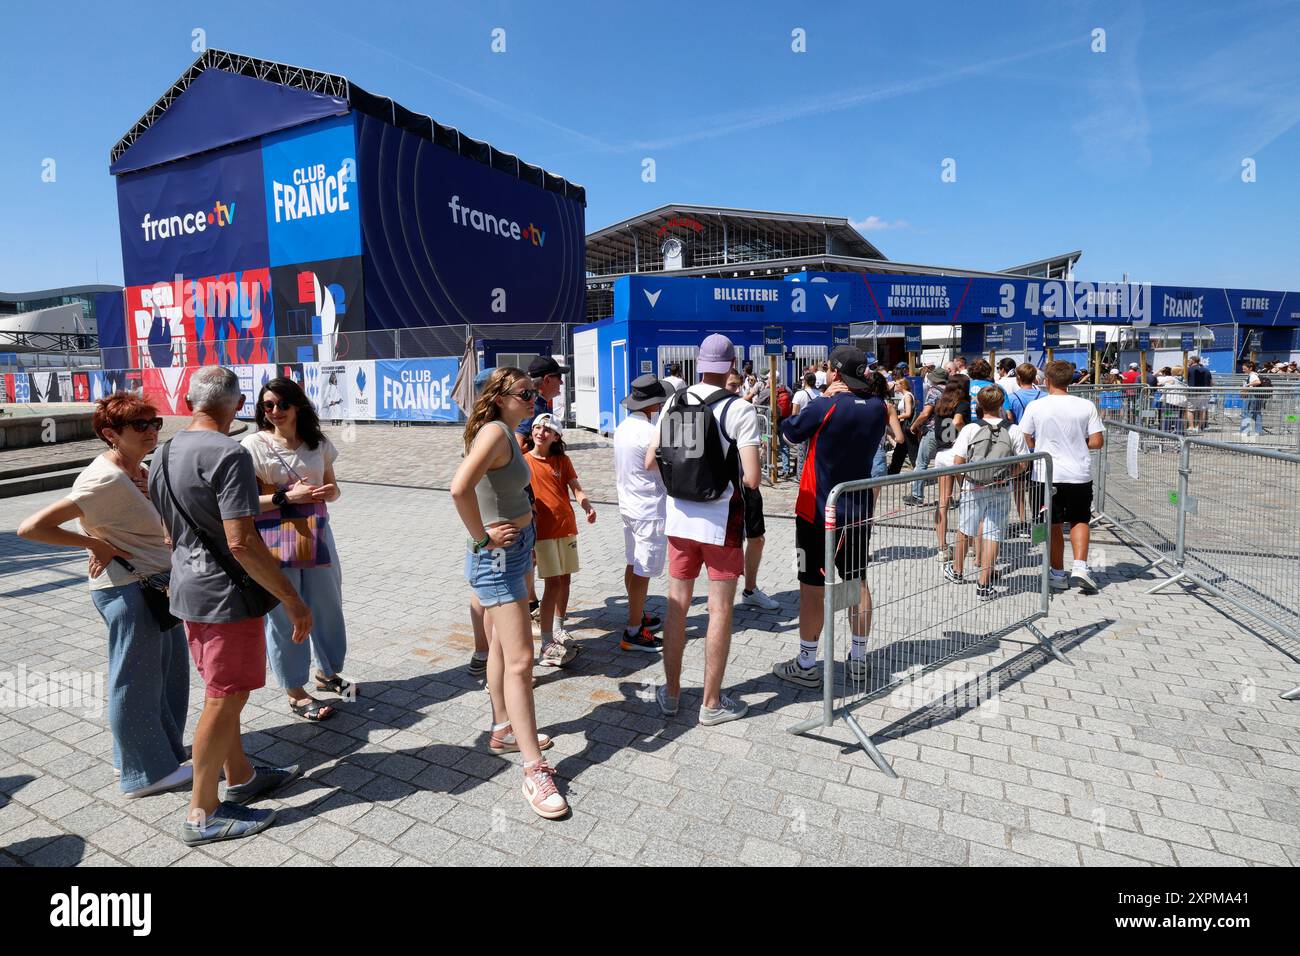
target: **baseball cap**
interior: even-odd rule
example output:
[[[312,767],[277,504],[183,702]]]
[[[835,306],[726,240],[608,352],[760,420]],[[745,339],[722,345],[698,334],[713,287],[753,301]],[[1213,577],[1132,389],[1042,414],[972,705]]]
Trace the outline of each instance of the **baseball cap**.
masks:
[[[527,371],[530,377],[538,379],[551,374],[564,376],[565,370],[551,356],[539,356],[530,363]]]
[[[902,370],[908,367],[906,362],[899,362],[893,367],[897,370]]]
[[[1139,368],[1139,364],[1135,362],[1131,362],[1128,367],[1131,369],[1137,369]]]
[[[830,353],[830,365],[832,370],[836,371],[851,389],[864,389],[868,387],[866,379],[868,372],[865,353],[853,346],[838,346]]]
[[[697,360],[697,369],[702,373],[725,373],[731,370],[735,361],[735,349],[730,339],[719,333],[715,333],[708,336],[701,344]]]
[[[533,426],[542,426],[555,432],[558,436],[563,437],[563,425],[550,413],[543,413],[536,416],[533,421]]]

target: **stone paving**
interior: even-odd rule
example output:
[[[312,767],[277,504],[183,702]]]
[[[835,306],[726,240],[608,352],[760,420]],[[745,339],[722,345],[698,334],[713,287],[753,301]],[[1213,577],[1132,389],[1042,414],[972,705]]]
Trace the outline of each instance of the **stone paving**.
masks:
[[[570,670],[536,672],[539,723],[557,742],[549,754],[574,809],[567,821],[535,818],[520,795],[517,758],[497,758],[486,751],[487,693],[465,671],[472,646],[461,567],[461,530],[445,490],[457,457],[456,429],[358,426],[350,438],[337,432],[344,497],[331,509],[343,562],[351,651],[345,674],[361,683],[360,697],[323,725],[294,720],[273,687],[254,693],[245,714],[245,746],[259,762],[300,762],[306,777],[269,804],[283,808],[278,824],[258,837],[188,851],[176,838],[187,797],[179,793],[127,802],[116,789],[106,716],[65,708],[0,709],[0,864],[70,865],[789,864],[1096,865],[1300,865],[1300,706],[1276,697],[1297,682],[1294,662],[1207,603],[1181,592],[1146,596],[1140,558],[1102,534],[1098,539],[1111,553],[1096,598],[1071,591],[1055,598],[1045,631],[1056,638],[1074,666],[1047,657],[1024,629],[963,658],[962,666],[1001,674],[997,712],[884,696],[856,710],[899,775],[888,779],[863,755],[841,723],[808,737],[790,736],[785,728],[819,712],[820,696],[776,681],[770,665],[794,653],[797,588],[790,562],[794,532],[787,505],[770,505],[763,586],[782,603],[777,612],[738,607],[726,686],[751,705],[750,717],[712,729],[697,726],[706,614],[700,587],[690,618],[682,708],[666,721],[646,692],[663,673],[656,658],[620,652],[611,633],[621,622],[622,535],[611,500],[612,477],[604,440],[576,434],[574,458],[600,512],[596,525],[580,529],[583,569],[574,577],[570,622],[584,649]],[[0,671],[105,670],[105,631],[85,592],[83,556],[23,543],[12,534],[21,518],[59,496],[56,492],[0,501]],[[195,682],[190,731],[201,699]]]

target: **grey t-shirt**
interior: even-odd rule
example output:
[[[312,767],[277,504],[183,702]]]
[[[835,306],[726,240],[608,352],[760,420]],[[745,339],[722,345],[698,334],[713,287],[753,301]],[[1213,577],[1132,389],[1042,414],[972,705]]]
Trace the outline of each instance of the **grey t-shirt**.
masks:
[[[251,593],[240,590],[202,544],[174,505],[164,480],[162,458],[170,446],[168,465],[171,487],[179,504],[209,540],[236,564],[227,547],[223,519],[255,516],[260,512],[259,487],[251,456],[237,441],[211,430],[185,430],[160,448],[150,469],[149,493],[174,544],[171,559],[170,606],[173,614],[185,621],[208,623],[232,622],[263,615],[279,601],[258,587]]]

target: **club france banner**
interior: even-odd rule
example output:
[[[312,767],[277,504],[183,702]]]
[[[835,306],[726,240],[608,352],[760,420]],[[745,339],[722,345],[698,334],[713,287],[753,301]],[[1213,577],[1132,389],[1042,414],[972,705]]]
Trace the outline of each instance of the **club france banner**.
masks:
[[[452,388],[459,366],[459,358],[443,358],[400,360],[379,360],[374,363],[376,376],[375,392],[377,420],[431,421],[457,422],[462,418],[459,406],[453,401]]]

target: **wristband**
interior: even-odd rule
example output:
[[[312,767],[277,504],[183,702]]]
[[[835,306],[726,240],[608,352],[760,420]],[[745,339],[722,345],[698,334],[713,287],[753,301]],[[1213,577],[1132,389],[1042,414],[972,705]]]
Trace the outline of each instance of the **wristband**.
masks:
[[[470,539],[474,553],[480,552],[490,541],[490,534],[485,532],[484,537],[480,540]]]

